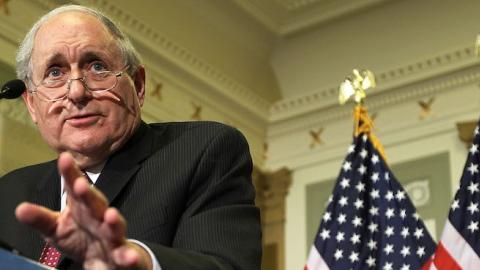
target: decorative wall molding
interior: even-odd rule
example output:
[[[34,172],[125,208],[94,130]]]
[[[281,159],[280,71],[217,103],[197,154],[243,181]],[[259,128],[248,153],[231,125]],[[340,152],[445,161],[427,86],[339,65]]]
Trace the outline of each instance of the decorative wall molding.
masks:
[[[397,89],[402,86],[430,79],[447,74],[450,72],[470,66],[479,64],[480,62],[474,54],[473,46],[471,45],[457,49],[403,66],[389,70],[376,72],[377,82],[378,87],[370,91],[369,95],[375,95]],[[270,111],[270,121],[277,122],[303,114],[307,114],[319,108],[329,108],[327,107],[338,105],[338,84],[309,94],[282,100],[273,104]]]
[[[380,3],[386,2],[392,0],[338,0],[334,1],[328,0],[268,0],[264,1],[248,0],[235,0],[235,2],[253,17],[278,36],[287,36],[314,26],[327,23],[333,20],[354,12],[359,11]]]
[[[221,71],[171,39],[160,33],[136,17],[126,11],[120,9],[112,2],[104,0],[77,0],[82,4],[92,4],[101,9],[123,25],[125,29],[132,37],[146,46],[151,48],[158,54],[182,68],[192,76],[199,78],[212,86],[217,91],[226,97],[233,100],[242,105],[244,109],[255,114],[260,118],[264,119],[268,119],[268,112],[271,104],[267,101],[255,93],[255,89],[250,89]]]
[[[413,203],[416,207],[420,207],[426,205],[430,200],[430,193],[429,180],[427,179],[425,180],[418,180],[413,182],[406,185],[405,186],[405,190],[408,194]]]
[[[268,260],[270,265],[276,265],[278,270],[285,270],[285,234],[284,230],[285,224],[285,203],[292,180],[291,171],[285,168],[272,172],[265,172],[255,166],[252,173],[252,180],[256,190],[255,204],[259,207],[261,214],[263,236],[262,234],[262,244],[264,249],[272,245],[276,247],[274,256],[267,256],[262,259],[263,261]]]
[[[401,68],[387,72],[379,73],[379,87],[374,90],[367,99],[367,105],[370,111],[376,111],[384,107],[390,106],[412,100],[416,101],[426,96],[432,96],[465,85],[480,82],[480,62],[472,56],[472,49],[465,49],[453,54],[465,61],[446,67],[442,66],[444,72],[428,70],[424,66],[422,62],[417,65],[417,69],[410,65],[409,74],[405,74],[405,69]],[[300,129],[305,129],[309,127],[323,125],[328,122],[335,121],[351,115],[353,105],[341,106],[337,102],[338,89],[330,88],[318,93],[293,99],[281,101],[272,107],[270,121],[269,137],[276,137]],[[428,67],[433,68],[442,64],[444,60],[440,58],[433,63],[430,59]],[[416,74],[415,70],[425,70],[422,74]],[[452,59],[451,54],[446,54],[445,59]],[[434,75],[427,76],[427,72]]]

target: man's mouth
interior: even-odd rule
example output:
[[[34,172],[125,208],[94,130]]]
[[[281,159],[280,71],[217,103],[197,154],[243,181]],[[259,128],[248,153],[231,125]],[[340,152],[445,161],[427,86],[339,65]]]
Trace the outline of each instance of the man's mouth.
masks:
[[[95,114],[82,114],[80,115],[73,115],[66,118],[66,122],[71,126],[80,128],[81,127],[86,127],[95,124],[98,120],[100,116],[101,115]]]

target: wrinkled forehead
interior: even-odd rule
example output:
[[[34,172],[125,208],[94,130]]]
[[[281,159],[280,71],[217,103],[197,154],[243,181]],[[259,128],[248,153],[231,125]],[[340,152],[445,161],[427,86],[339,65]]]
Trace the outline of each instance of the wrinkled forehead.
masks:
[[[109,55],[113,58],[118,58],[120,52],[117,44],[113,36],[99,19],[90,14],[74,11],[76,12],[67,12],[59,14],[49,19],[41,26],[36,34],[32,54],[32,64],[40,64],[53,55],[61,55],[74,61],[84,53],[90,53],[94,52]]]

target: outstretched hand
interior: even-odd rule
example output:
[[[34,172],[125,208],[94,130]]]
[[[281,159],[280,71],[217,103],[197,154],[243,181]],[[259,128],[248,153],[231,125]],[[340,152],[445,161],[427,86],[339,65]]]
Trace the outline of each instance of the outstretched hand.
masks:
[[[63,176],[65,182],[64,186],[67,193],[67,204],[63,212],[56,212],[41,206],[29,203],[21,203],[16,210],[16,216],[19,221],[30,226],[41,233],[47,241],[55,245],[60,251],[76,261],[82,262],[85,269],[152,269],[151,260],[146,250],[139,246],[126,240],[125,234],[126,230],[126,222],[120,213],[114,208],[108,207],[108,202],[104,195],[94,187],[90,185],[84,175],[76,165],[72,156],[68,153],[61,153],[58,162],[59,173]]]

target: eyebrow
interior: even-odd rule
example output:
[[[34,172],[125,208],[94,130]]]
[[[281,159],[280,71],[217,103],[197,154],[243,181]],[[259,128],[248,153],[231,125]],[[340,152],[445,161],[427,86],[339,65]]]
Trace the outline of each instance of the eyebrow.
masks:
[[[106,54],[99,52],[91,51],[89,51],[81,55],[78,63],[80,67],[94,60],[101,60],[105,62],[110,65],[112,65],[110,58],[109,60]],[[46,69],[53,64],[58,63],[63,63],[68,62],[66,58],[63,54],[57,52],[51,56],[47,58],[43,66]]]
[[[66,59],[63,54],[59,53],[56,53],[49,57],[48,57],[44,64],[45,68],[49,67],[51,64],[55,63],[62,62],[66,61]]]
[[[112,65],[110,58],[109,60],[106,54],[92,51],[89,51],[81,55],[79,62],[79,66],[81,67],[87,63],[88,63],[94,60],[101,60],[105,62],[109,65]]]

